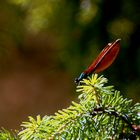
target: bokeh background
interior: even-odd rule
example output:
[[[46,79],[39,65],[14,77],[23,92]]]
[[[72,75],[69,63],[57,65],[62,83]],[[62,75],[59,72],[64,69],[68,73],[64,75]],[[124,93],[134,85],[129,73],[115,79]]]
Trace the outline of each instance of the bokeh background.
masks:
[[[106,44],[115,40],[121,37],[121,50],[117,58],[110,68],[104,71],[102,74],[109,79],[109,84],[114,85],[116,89],[120,90],[125,97],[134,99],[134,103],[140,101],[140,0],[119,0],[115,1],[111,0],[1,0],[0,3],[0,125],[8,129],[19,129],[21,122],[27,120],[27,115],[35,116],[39,114],[43,116],[47,114],[49,115],[60,109],[67,107],[71,102],[71,100],[76,100],[77,95],[75,89],[74,79],[84,70],[105,46]]]

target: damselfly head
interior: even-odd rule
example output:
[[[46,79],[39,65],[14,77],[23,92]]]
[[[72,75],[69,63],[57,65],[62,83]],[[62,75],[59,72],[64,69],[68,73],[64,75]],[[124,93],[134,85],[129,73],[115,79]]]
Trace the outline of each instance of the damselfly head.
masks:
[[[79,84],[80,80],[77,78],[76,77],[74,82],[77,84]]]
[[[87,77],[87,74],[83,72],[82,72],[79,77],[75,79],[75,83],[79,85],[81,80]]]

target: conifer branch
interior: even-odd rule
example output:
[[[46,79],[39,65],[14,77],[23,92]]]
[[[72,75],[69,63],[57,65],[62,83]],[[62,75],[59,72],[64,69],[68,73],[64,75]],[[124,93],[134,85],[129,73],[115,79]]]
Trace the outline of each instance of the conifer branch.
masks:
[[[51,116],[45,116],[42,118],[38,114],[36,121],[33,117],[29,117],[29,122],[23,122],[21,126],[22,126],[23,130],[18,133],[17,138],[24,140],[70,140],[74,139],[79,140],[97,139],[100,140],[105,139],[103,140],[114,139],[112,140],[119,139],[139,139],[140,131],[140,114],[139,116],[140,110],[140,104],[138,103],[132,106],[132,100],[125,98],[121,95],[119,91],[114,90],[113,86],[105,86],[107,79],[102,76],[98,77],[99,75],[95,74],[80,82],[80,86],[79,84],[76,91],[80,93],[78,97],[80,101],[78,103],[74,102],[66,109],[59,110],[55,115]],[[14,139],[9,139],[12,140]]]

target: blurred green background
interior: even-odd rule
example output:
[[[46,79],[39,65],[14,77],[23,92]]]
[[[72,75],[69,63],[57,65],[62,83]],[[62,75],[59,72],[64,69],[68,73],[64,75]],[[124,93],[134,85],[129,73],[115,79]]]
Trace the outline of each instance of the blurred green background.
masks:
[[[136,102],[140,102],[140,4],[139,0],[118,0],[116,1],[110,0],[34,0],[4,0],[0,2],[0,125],[9,129],[18,129],[21,122],[26,120],[29,115],[35,116],[38,114],[44,115],[48,114],[49,115],[60,109],[67,107],[71,102],[71,100],[76,100],[74,79],[85,69],[105,46],[106,44],[115,40],[121,37],[121,49],[119,55],[113,64],[106,70],[102,74],[109,79],[109,84],[114,85],[116,89],[120,90],[125,97],[132,98]]]

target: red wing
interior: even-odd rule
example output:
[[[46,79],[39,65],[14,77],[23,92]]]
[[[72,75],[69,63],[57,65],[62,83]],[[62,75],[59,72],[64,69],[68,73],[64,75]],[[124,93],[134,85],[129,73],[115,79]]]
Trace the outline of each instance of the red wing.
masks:
[[[96,73],[100,72],[104,70],[111,65],[117,56],[118,53],[120,48],[120,39],[117,39],[116,41],[112,43],[108,43],[108,44],[101,52],[98,56],[92,63],[84,72],[85,73],[90,74],[88,73],[96,72]]]

